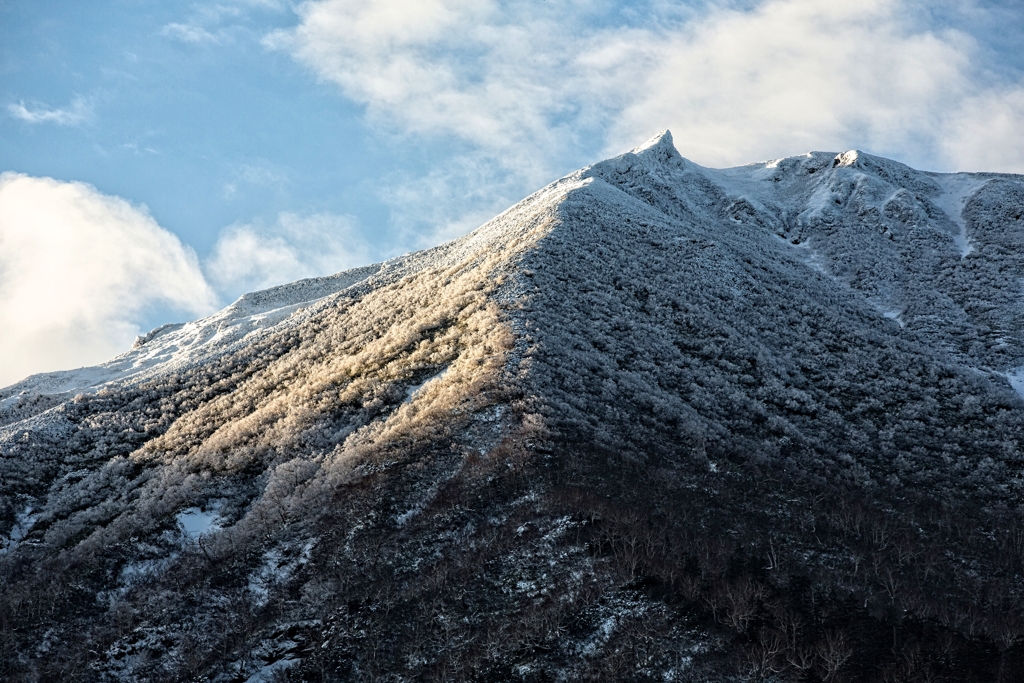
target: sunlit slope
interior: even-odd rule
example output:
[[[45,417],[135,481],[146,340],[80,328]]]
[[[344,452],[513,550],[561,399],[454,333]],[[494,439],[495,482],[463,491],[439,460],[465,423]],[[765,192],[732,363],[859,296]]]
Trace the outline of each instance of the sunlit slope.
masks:
[[[509,293],[519,257],[553,224],[554,208],[565,193],[560,183],[523,202],[466,238],[431,250],[331,278],[343,285],[339,293],[311,300],[308,292],[323,282],[308,281],[246,296],[221,313],[174,329],[158,330],[127,354],[101,367],[34,377],[8,389],[7,426],[0,429],[5,496],[40,495],[56,479],[89,466],[157,461],[173,468],[209,467],[226,472],[271,466],[296,455],[341,458],[360,442],[379,442],[399,425],[430,422],[430,429],[448,430],[438,411],[468,413],[462,402],[486,401],[480,388],[508,372],[511,325],[508,310],[516,305]],[[114,378],[69,389],[67,383],[105,374]],[[86,509],[90,503],[85,497],[74,502]]]

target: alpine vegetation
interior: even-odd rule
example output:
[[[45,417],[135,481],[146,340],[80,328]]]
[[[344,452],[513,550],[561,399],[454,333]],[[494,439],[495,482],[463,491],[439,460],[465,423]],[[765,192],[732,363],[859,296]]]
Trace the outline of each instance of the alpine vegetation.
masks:
[[[458,241],[382,263],[246,295],[219,314],[141,336],[133,349],[101,366],[31,377],[0,392],[0,677],[14,681],[478,681],[1015,681],[1024,678],[1024,177],[1004,174],[935,174],[859,152],[818,153],[718,171],[682,159],[666,131],[638,149],[559,179]]]

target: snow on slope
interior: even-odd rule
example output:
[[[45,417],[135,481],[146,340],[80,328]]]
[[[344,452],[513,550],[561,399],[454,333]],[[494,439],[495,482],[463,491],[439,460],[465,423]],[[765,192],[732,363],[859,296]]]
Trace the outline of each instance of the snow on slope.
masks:
[[[20,396],[38,394],[67,394],[96,389],[106,383],[132,377],[139,379],[158,373],[168,373],[192,363],[196,363],[251,341],[253,336],[281,322],[304,305],[352,286],[378,272],[384,263],[354,269],[328,277],[309,279],[244,295],[224,310],[202,319],[188,323],[163,325],[138,338],[132,350],[98,366],[35,375],[0,391],[0,406],[13,407]]]
[[[959,226],[960,231],[956,238],[961,258],[965,258],[974,251],[967,233],[967,226],[962,214],[968,200],[986,183],[988,179],[978,174],[951,174],[935,177],[944,192],[933,201],[943,212]]]
[[[541,467],[528,471],[522,458],[556,466],[545,447],[557,436],[566,455],[590,464],[602,452],[650,472],[736,474],[735,463],[771,465],[860,491],[911,489],[948,497],[977,496],[1001,505],[1021,495],[1020,452],[1024,410],[1003,375],[1024,363],[1018,255],[1021,178],[1014,176],[940,176],[858,152],[819,152],[731,169],[706,169],[679,156],[667,131],[629,153],[570,174],[532,195],[463,239],[377,265],[247,295],[213,317],[147,334],[135,349],[98,368],[36,376],[0,392],[0,518],[9,554],[51,553],[69,566],[92,565],[110,602],[96,601],[96,620],[133,610],[144,615],[142,626],[95,655],[95,666],[117,680],[156,676],[152,667],[174,666],[184,645],[171,643],[150,661],[131,653],[175,630],[219,634],[220,606],[286,604],[319,622],[330,562],[357,562],[348,582],[367,574],[350,547],[373,546],[373,558],[392,552],[403,579],[478,539],[537,501]],[[206,585],[194,611],[183,615],[172,589],[161,587],[167,613],[140,608],[156,591],[128,591],[113,578],[151,561],[170,573],[190,535],[166,533],[202,520],[190,561],[235,562],[238,582]],[[493,576],[495,600],[531,590],[548,576],[594,572],[590,559],[540,550],[535,558],[545,574],[513,580]],[[517,500],[490,508],[490,488],[466,497],[445,497],[467,481],[484,487],[508,475]],[[316,523],[324,513],[338,514],[344,552],[336,558],[316,560],[328,536]],[[602,616],[592,636],[564,647],[598,650],[613,635],[600,630],[622,611]],[[302,590],[283,595],[307,563],[326,562]],[[960,235],[968,235],[975,250],[963,255]],[[437,512],[470,517],[436,522]]]
[[[934,290],[933,277],[914,272],[922,256],[919,243],[898,254],[898,245],[878,244],[880,238],[906,238],[899,223],[920,219],[922,204],[928,221],[952,239],[930,244],[933,250],[956,249],[962,260],[974,251],[962,213],[967,202],[993,177],[1016,177],[993,174],[940,174],[917,172],[903,165],[854,151],[839,154],[819,152],[724,170],[705,169],[680,158],[667,131],[627,154],[570,175],[538,193],[550,200],[552,193],[565,193],[595,173],[610,171],[619,176],[645,168],[650,171],[675,158],[692,174],[713,185],[736,223],[751,219],[802,251],[793,251],[794,258],[822,273],[830,273],[865,293],[886,317],[908,323],[907,300],[921,293],[905,291],[916,286]],[[174,370],[238,348],[286,321],[291,315],[321,299],[363,283],[371,287],[396,280],[425,267],[450,261],[485,240],[497,247],[509,237],[500,217],[470,236],[432,250],[322,278],[315,278],[248,294],[219,313],[194,322],[162,326],[140,338],[133,349],[100,366],[36,375],[0,391],[0,412],[14,410],[23,398],[93,391],[108,382],[144,378]],[[820,225],[841,222],[835,214],[854,202],[858,220],[868,213],[893,220],[880,220],[878,235],[821,234]],[[670,188],[672,200],[687,202]],[[938,217],[928,211],[932,207],[941,212]],[[919,315],[934,316],[934,310]]]
[[[1016,302],[1001,295],[1018,285],[1012,272],[975,274],[973,257],[963,266],[953,238],[957,228],[929,202],[940,190],[931,175],[861,153],[821,153],[723,171],[703,168],[679,156],[666,135],[633,152],[570,175],[579,180],[559,207],[559,225],[523,257],[529,280],[522,299],[522,327],[531,349],[533,379],[529,392],[546,402],[545,416],[582,442],[597,442],[619,451],[638,414],[651,415],[644,450],[670,449],[682,430],[723,446],[747,434],[746,452],[771,452],[773,439],[821,452],[833,478],[842,470],[832,459],[859,427],[831,435],[827,423],[847,423],[853,415],[881,410],[871,421],[877,436],[859,435],[880,451],[898,452],[911,427],[899,423],[924,392],[939,402],[921,410],[951,410],[969,394],[989,411],[1003,410],[1013,395],[1001,372],[1021,358],[1021,326],[1014,318]],[[955,441],[965,438],[935,430],[912,438]],[[754,415],[776,421],[776,433],[750,424]],[[933,387],[928,375],[950,377],[946,385]],[[977,311],[971,302],[987,295],[992,303]],[[884,314],[900,306],[900,326]],[[907,375],[907,368],[927,367],[925,376]],[[867,483],[867,469],[849,475]],[[808,262],[809,251],[823,267]]]
[[[734,224],[749,222],[791,245],[790,257],[865,294],[869,302],[885,317],[905,326],[927,327],[947,350],[956,346],[942,326],[964,327],[963,302],[953,306],[937,281],[935,255],[954,250],[962,260],[974,251],[962,213],[967,203],[992,178],[1020,179],[998,174],[936,174],[915,171],[899,163],[853,151],[840,154],[820,152],[721,170],[703,168],[679,156],[667,130],[629,153],[565,177],[526,200],[523,204],[549,203],[605,172],[620,177],[641,172],[657,178],[667,164],[686,170],[668,184],[689,177],[681,186],[652,188],[676,206],[687,204],[687,187],[699,183],[714,201],[721,201]],[[162,326],[140,338],[133,349],[99,366],[37,375],[0,390],[0,422],[26,416],[61,399],[85,391],[95,391],[109,382],[140,381],[232,352],[275,329],[301,324],[291,316],[323,299],[351,289],[364,291],[395,281],[424,268],[445,266],[484,244],[495,250],[505,248],[512,237],[508,223],[500,216],[471,235],[441,247],[322,278],[315,278],[248,294],[224,310],[195,322]],[[1004,324],[1003,347],[1012,348],[1012,358],[987,363],[1004,370],[1024,364],[1024,344],[1020,329],[1007,330]],[[931,231],[926,248],[906,228],[922,232],[915,221]],[[875,234],[864,234],[865,217],[878,223]],[[857,225],[845,225],[852,206]],[[930,298],[925,311],[920,304]]]
[[[1019,322],[1021,285],[1010,273],[1018,258],[1008,247],[1019,230],[1011,224],[994,225],[985,233],[972,226],[974,222],[990,220],[981,213],[970,219],[964,209],[987,191],[988,212],[1003,210],[1017,201],[1007,189],[1022,187],[1020,176],[992,174],[941,174],[916,171],[900,163],[855,151],[839,154],[819,153],[708,173],[739,205],[751,205],[764,226],[803,251],[806,262],[862,295],[879,313],[926,337],[935,348],[960,355],[962,362],[1003,370],[1018,365],[1024,357],[1024,340]],[[975,258],[977,251],[988,249],[984,258]]]
[[[537,205],[547,205],[567,190],[564,179],[543,189],[466,237],[425,251],[394,258],[386,262],[352,269],[332,276],[308,279],[244,295],[225,309],[208,317],[188,323],[163,325],[138,338],[133,348],[112,360],[97,366],[34,375],[0,390],[0,422],[4,410],[13,410],[24,397],[63,395],[67,396],[84,391],[96,391],[105,384],[130,379],[139,381],[201,363],[243,347],[269,332],[301,323],[305,318],[291,320],[292,315],[318,302],[347,291],[355,295],[392,283],[423,269],[450,267],[473,253],[508,249],[512,243],[525,238],[510,222],[510,217],[518,217],[524,209]]]

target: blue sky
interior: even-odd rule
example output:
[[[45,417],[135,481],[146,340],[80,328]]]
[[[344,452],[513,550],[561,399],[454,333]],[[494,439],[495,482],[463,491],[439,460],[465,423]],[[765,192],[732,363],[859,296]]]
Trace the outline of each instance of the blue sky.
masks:
[[[206,314],[250,289],[327,273],[417,249],[463,234],[534,189],[580,166],[625,150],[670,127],[682,154],[705,165],[725,166],[819,150],[863,149],[932,170],[1024,170],[1024,12],[1018,2],[904,2],[885,0],[691,2],[576,0],[377,0],[162,2],[155,0],[0,0],[0,307],[0,386],[33,372],[99,362],[127,348],[136,334],[160,323]]]
[[[221,228],[235,221],[275,215],[278,210],[344,211],[358,204],[371,226],[386,224],[387,212],[377,201],[371,208],[358,199],[360,183],[389,169],[360,120],[360,107],[317,83],[316,76],[281,52],[267,50],[258,42],[264,33],[295,19],[283,9],[239,6],[240,15],[206,19],[211,29],[224,31],[223,37],[188,41],[165,28],[202,14],[180,2],[102,1],[92,2],[5,2],[0,5],[3,104],[22,103],[31,110],[75,109],[75,102],[82,102],[83,120],[73,125],[30,123],[9,115],[0,120],[0,156],[5,170],[89,182],[102,191],[145,203],[163,226],[177,233],[201,253],[211,249]]]

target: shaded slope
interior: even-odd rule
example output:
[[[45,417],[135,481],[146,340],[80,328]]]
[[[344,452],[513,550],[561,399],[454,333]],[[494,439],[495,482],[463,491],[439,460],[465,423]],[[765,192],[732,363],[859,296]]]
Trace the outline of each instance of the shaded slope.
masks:
[[[535,340],[537,376],[532,394],[544,397],[553,422],[612,448],[642,452],[696,439],[717,454],[746,453],[758,461],[783,459],[819,478],[870,488],[884,480],[974,496],[1020,484],[1015,464],[997,473],[988,470],[1016,462],[1020,403],[1005,379],[947,344],[950,318],[967,317],[963,311],[931,310],[908,319],[903,329],[878,311],[863,293],[867,286],[806,267],[803,256],[765,227],[770,223],[783,225],[784,216],[734,216],[743,199],[727,194],[730,184],[714,182],[720,173],[693,166],[664,141],[642,153],[657,160],[624,157],[583,172],[586,181],[559,206],[561,222],[523,261],[534,293],[527,297],[526,325]],[[1020,361],[1010,340],[994,351],[980,350],[978,362],[1001,353],[1010,365]],[[839,251],[824,235],[804,239],[825,255]],[[989,325],[975,323],[966,331],[977,341]],[[1006,313],[1007,337],[1020,337]],[[1008,272],[1005,288],[1021,286]],[[986,454],[1009,456],[996,465]],[[971,289],[950,294],[971,299]],[[830,257],[825,270],[838,270]],[[864,267],[876,256],[868,251]]]

